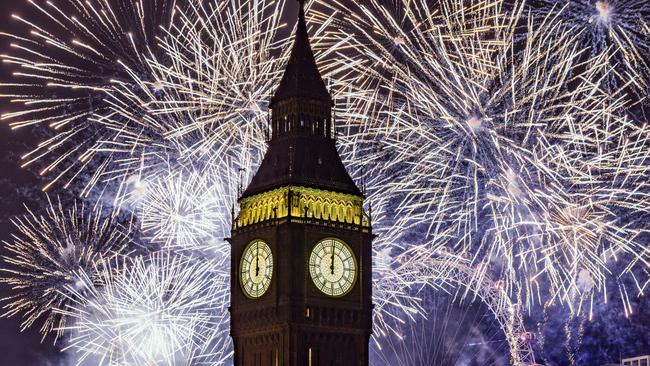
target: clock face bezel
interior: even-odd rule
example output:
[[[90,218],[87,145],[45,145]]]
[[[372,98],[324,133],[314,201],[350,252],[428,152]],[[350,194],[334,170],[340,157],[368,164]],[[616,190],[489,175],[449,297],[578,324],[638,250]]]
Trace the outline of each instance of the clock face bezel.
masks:
[[[259,299],[266,295],[272,283],[275,269],[275,266],[272,247],[264,240],[260,239],[254,239],[246,245],[241,255],[239,269],[239,282],[243,293],[248,299],[255,300]],[[259,294],[252,294],[246,289],[246,280],[254,281],[250,275],[250,271],[244,271],[244,263],[248,253],[252,251],[256,243],[261,243],[264,247],[268,248],[268,257],[270,260],[270,265],[267,264],[266,268],[269,268],[268,282],[261,291],[258,289]]]
[[[347,296],[355,287],[359,277],[360,271],[360,267],[355,253],[351,246],[341,239],[336,237],[327,237],[318,240],[311,250],[307,261],[308,270],[312,283],[320,293],[331,298],[341,298]],[[316,269],[321,265],[315,262],[318,259],[311,259],[317,256],[317,251],[325,250],[328,246],[322,244],[330,241],[333,241],[342,245],[343,248],[349,252],[353,265],[353,279],[347,288],[339,294],[334,294],[333,290],[330,292],[324,290],[331,289],[332,288],[325,285],[328,283],[337,283],[330,281],[320,281],[318,276],[324,277],[322,273]],[[344,278],[345,274],[343,274],[340,279]]]

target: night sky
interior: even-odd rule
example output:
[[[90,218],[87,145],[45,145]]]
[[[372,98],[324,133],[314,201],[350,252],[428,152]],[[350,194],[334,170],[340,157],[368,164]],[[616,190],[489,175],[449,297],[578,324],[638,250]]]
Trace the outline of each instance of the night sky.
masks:
[[[39,178],[32,171],[20,168],[20,155],[30,150],[39,139],[37,131],[28,128],[12,131],[6,123],[0,123],[0,191],[2,195],[0,201],[0,240],[9,240],[11,227],[9,220],[13,215],[24,213],[23,203],[35,208],[43,204],[44,195],[39,192],[45,181]],[[645,315],[649,305],[644,301],[640,301],[637,308],[639,312],[631,321],[622,319],[619,311],[605,311],[604,317],[610,317],[588,326],[586,342],[587,352],[613,354],[622,344],[631,343],[626,351],[632,354],[645,350],[650,351],[647,347],[650,342],[650,336],[646,330],[650,327],[649,320]],[[20,317],[0,319],[0,365],[23,365],[27,366],[56,365],[61,358],[59,351],[50,338],[41,343],[41,337],[36,326],[24,332],[19,331]],[[12,12],[32,19],[36,14],[28,14],[34,10],[25,0],[13,1],[3,0],[3,11],[0,17],[0,32],[25,33],[11,17]],[[288,24],[294,24],[297,9],[297,2],[289,1],[285,18]],[[11,72],[15,70],[2,63],[0,67],[0,78],[4,81],[10,80]],[[7,38],[0,38],[0,53],[6,53],[9,47]],[[11,293],[5,286],[0,285],[0,296],[5,297]],[[8,112],[8,108],[4,99],[0,104],[0,113]],[[612,337],[620,339],[617,344],[612,343]],[[4,247],[0,246],[0,255]]]

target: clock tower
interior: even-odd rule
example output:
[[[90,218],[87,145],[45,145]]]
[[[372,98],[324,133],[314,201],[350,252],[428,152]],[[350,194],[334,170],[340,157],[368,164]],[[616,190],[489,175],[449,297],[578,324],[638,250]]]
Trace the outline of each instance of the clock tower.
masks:
[[[336,150],[332,114],[333,101],[318,70],[309,41],[304,12],[304,0],[300,0],[300,11],[295,41],[283,78],[271,101],[270,138],[267,152],[256,174],[239,200],[239,214],[233,221],[231,239],[231,333],[234,343],[234,366],[368,366],[368,344],[372,329],[372,232],[370,218],[363,210],[364,196],[347,172]]]

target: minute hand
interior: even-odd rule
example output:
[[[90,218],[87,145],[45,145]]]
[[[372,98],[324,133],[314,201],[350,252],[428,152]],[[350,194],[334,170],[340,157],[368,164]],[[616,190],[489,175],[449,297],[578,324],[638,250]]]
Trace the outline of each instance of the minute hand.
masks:
[[[256,273],[255,277],[258,277],[259,275],[259,247],[257,247],[256,258]]]

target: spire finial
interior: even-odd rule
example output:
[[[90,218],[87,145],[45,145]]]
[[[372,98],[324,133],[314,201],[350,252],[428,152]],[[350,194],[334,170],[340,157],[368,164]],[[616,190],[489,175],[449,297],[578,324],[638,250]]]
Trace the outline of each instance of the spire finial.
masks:
[[[298,22],[299,22],[298,26],[300,27],[304,27],[305,32],[306,34],[306,30],[305,11],[305,4],[306,0],[297,0],[299,3],[299,18]]]

